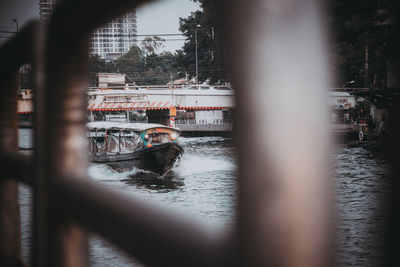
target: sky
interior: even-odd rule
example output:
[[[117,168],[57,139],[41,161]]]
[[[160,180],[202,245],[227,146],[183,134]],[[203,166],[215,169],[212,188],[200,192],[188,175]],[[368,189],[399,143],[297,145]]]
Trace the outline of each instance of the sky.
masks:
[[[155,2],[137,10],[137,20],[138,34],[168,33],[180,33],[179,28],[179,17],[187,18],[194,10],[199,9],[199,5],[189,0],[162,0]],[[161,37],[166,39],[164,50],[174,51],[183,47],[184,41],[173,41],[171,39],[183,39],[183,36],[169,36],[167,37]],[[171,41],[168,41],[169,38]]]
[[[137,9],[137,26],[138,34],[171,33],[179,33],[179,17],[187,17],[194,11],[199,9],[199,5],[189,0],[158,0]],[[13,21],[14,17],[17,20],[20,28],[28,21],[39,17],[39,0],[0,0],[0,31],[16,31],[16,25]],[[163,50],[170,51],[174,51],[181,48],[184,44],[184,40],[174,41],[177,39],[183,39],[183,36],[172,36],[170,37],[163,37],[166,41]],[[0,43],[8,38],[12,34],[0,33]],[[145,37],[140,37],[137,39],[141,40]],[[173,39],[175,40],[168,41],[168,39]],[[140,45],[140,40],[137,44]]]

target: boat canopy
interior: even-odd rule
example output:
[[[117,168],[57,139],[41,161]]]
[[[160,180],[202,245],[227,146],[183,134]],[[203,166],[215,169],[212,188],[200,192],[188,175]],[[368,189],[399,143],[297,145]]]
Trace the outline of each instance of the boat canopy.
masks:
[[[174,130],[180,132],[180,129],[178,128],[171,127],[160,124],[150,123],[128,123],[99,121],[97,122],[91,122],[87,123],[87,126],[88,130],[129,130],[135,132],[140,132],[151,129],[156,128],[162,128]]]

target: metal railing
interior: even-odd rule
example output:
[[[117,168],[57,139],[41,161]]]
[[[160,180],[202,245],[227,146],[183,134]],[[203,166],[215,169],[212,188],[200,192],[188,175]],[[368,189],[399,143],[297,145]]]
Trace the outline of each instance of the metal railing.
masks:
[[[330,266],[332,257],[331,230],[332,213],[328,165],[329,157],[328,111],[325,100],[329,80],[323,24],[317,2],[312,0],[289,1],[267,0],[220,2],[217,6],[221,18],[226,18],[231,32],[232,56],[232,73],[235,81],[237,97],[236,121],[240,171],[237,219],[231,231],[211,235],[201,226],[183,217],[174,216],[142,200],[96,183],[86,176],[87,154],[85,142],[87,68],[90,33],[103,23],[147,1],[69,0],[58,3],[49,23],[33,22],[0,49],[0,155],[1,169],[0,190],[0,266],[21,266],[20,247],[20,223],[17,193],[17,180],[30,184],[34,188],[33,213],[32,266],[88,266],[88,247],[86,230],[95,231],[149,266]],[[32,158],[17,154],[17,67],[30,62],[34,72],[35,123],[34,134],[35,151]]]

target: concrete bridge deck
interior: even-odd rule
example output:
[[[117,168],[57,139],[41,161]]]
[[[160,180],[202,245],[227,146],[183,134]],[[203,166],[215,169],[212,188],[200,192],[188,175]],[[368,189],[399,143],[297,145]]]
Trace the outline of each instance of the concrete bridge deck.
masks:
[[[167,109],[174,108],[196,110],[225,109],[230,109],[234,107],[234,94],[233,90],[226,90],[210,89],[206,90],[178,89],[146,90],[148,89],[128,90],[111,90],[94,90],[88,91],[88,111],[110,111],[133,110],[158,109]],[[33,111],[33,99],[29,89],[20,93],[18,101],[18,113],[29,113]]]

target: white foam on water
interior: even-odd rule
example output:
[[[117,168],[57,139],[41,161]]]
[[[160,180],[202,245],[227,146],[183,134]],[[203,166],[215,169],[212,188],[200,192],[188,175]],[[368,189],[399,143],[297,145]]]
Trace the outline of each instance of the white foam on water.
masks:
[[[232,170],[237,167],[232,161],[203,157],[195,155],[187,155],[187,154],[182,157],[178,167],[173,171],[182,176],[185,175],[190,175],[194,174],[207,172],[224,171],[228,171]]]
[[[185,143],[192,144],[199,144],[213,142],[224,141],[225,139],[226,138],[215,136],[211,136],[213,137],[200,137],[202,138],[196,137],[180,137],[179,139],[179,143],[182,144],[187,144]]]
[[[91,177],[95,180],[102,181],[113,181],[126,179],[133,175],[138,174],[136,173],[146,172],[146,171],[138,169],[139,168],[133,168],[129,171],[119,172],[113,169],[107,165],[105,164],[91,164],[88,169],[88,173],[90,177]]]

